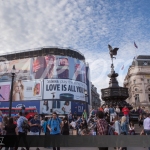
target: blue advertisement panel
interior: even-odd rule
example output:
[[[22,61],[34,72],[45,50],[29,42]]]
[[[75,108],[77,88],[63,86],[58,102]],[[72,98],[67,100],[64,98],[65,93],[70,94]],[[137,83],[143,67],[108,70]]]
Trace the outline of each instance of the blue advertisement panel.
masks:
[[[15,115],[17,113],[15,112],[14,111],[13,109],[22,107],[23,106],[26,108],[30,109],[31,108],[35,108],[35,109],[39,114],[40,110],[40,101],[34,101],[36,100],[32,101],[24,101],[16,102],[12,102],[12,113],[13,115],[13,111]],[[2,110],[5,108],[5,111],[2,111],[4,115],[5,114],[8,114],[9,108],[9,102],[0,102],[0,110]]]
[[[84,109],[86,109],[86,104],[81,102],[72,102],[71,104],[71,108],[72,114],[76,114],[80,116],[83,114]]]

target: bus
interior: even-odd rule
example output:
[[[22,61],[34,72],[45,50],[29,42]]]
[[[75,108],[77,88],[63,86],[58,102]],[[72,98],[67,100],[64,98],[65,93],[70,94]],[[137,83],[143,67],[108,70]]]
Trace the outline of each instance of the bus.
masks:
[[[25,108],[25,117],[28,119],[32,117],[34,117],[35,114],[37,114],[37,109],[34,107],[28,107],[30,108]],[[21,107],[15,108],[17,107],[12,107],[11,112],[11,116],[16,116],[21,110],[22,112],[22,108]],[[1,106],[0,111],[2,111],[2,114],[5,115],[9,115],[9,108],[7,107],[2,107]]]

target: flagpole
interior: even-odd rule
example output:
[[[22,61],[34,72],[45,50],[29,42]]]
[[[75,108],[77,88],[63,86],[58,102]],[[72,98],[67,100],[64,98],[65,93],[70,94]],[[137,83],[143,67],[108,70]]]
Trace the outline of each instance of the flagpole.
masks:
[[[134,48],[135,50],[135,58],[137,58],[137,56],[136,47]]]
[[[135,55],[137,59],[137,54],[136,49],[138,49],[138,47],[135,42],[134,40],[135,51]]]

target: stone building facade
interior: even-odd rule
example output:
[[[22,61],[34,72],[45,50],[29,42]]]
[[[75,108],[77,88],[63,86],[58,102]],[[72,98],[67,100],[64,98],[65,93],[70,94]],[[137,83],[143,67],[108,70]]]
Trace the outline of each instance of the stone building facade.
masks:
[[[97,89],[91,82],[91,102],[92,108],[98,109],[96,108],[100,107],[101,103],[100,98],[100,96],[97,91]]]
[[[126,76],[124,82],[124,87],[127,87],[129,92],[129,99],[128,97],[127,102],[131,104],[131,105],[136,107],[139,106],[146,106],[144,107],[150,109],[150,56],[148,56],[140,55],[135,58],[134,59],[131,66],[129,68]]]

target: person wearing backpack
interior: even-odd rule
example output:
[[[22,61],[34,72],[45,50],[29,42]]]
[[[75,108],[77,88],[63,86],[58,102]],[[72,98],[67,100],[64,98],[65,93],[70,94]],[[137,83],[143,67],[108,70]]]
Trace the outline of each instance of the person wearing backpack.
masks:
[[[52,117],[48,122],[47,128],[49,129],[51,135],[60,135],[61,133],[62,122],[60,118],[58,117],[56,112],[53,112]],[[56,147],[53,147],[53,150],[56,150]],[[57,147],[57,150],[60,150],[60,147]]]
[[[25,118],[22,114],[22,112],[19,112],[18,116],[19,114],[19,117],[17,121],[17,127],[19,136],[17,141],[16,144],[15,150],[19,149],[18,148],[19,143],[21,138],[22,138],[26,148],[26,150],[29,150],[29,148],[26,138],[27,134],[27,130],[23,127],[27,126],[26,121],[27,123],[27,118]],[[24,150],[24,148],[20,149],[23,150]]]

